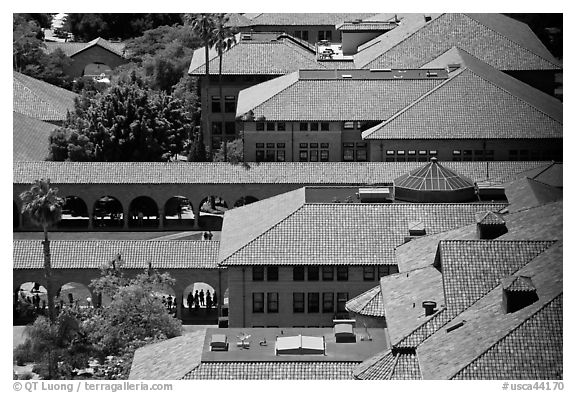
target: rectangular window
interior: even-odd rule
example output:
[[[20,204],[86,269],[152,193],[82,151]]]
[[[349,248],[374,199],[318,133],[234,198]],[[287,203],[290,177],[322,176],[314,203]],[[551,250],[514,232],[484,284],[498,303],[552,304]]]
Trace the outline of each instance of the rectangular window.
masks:
[[[257,122],[256,125],[256,130],[259,131],[264,131],[265,126],[264,123],[265,122]]]
[[[264,161],[265,155],[265,154],[264,150],[256,150],[256,160],[257,162],[261,162]]]
[[[354,149],[350,148],[344,148],[343,151],[343,161],[354,161]]]
[[[318,313],[319,311],[319,293],[308,293],[308,313]]]
[[[363,148],[359,148],[356,152],[357,157],[357,161],[364,162],[362,161],[367,161],[367,149]]]
[[[322,267],[322,280],[325,281],[333,281],[334,279],[334,270],[332,266],[326,266]]]
[[[453,155],[455,156],[459,156],[461,155],[461,151],[459,150],[453,150]]]
[[[323,303],[322,312],[325,313],[333,313],[334,311],[334,294],[332,293],[325,293],[327,292],[323,293]]]
[[[337,313],[343,313],[347,312],[345,306],[345,305],[348,300],[348,293],[340,292],[338,293],[337,294]]]
[[[293,269],[293,280],[296,281],[304,281],[305,277],[305,268],[302,266],[295,266]]]
[[[266,154],[265,159],[266,162],[275,162],[275,150],[266,150]]]
[[[279,309],[279,304],[278,297],[279,299],[279,294],[275,292],[269,292],[271,293],[267,293],[267,312],[270,313],[278,313]]]
[[[348,281],[348,266],[337,266],[337,281]]]
[[[303,313],[304,311],[304,293],[293,293],[293,312],[296,313]]]
[[[329,30],[321,30],[319,31],[318,32],[318,41],[322,41],[324,40],[331,41],[332,39],[332,32]]]
[[[329,147],[329,143],[320,143],[320,148],[324,149],[328,149]]]
[[[255,281],[263,281],[264,279],[264,267],[260,266],[254,266],[252,269],[252,280]]]
[[[343,128],[346,129],[354,129],[354,122],[352,121],[347,121],[349,122],[344,122],[343,124]]]
[[[317,149],[318,147],[318,143],[310,143],[310,148],[312,148]]]
[[[275,123],[273,122],[267,122],[266,125],[266,130],[269,131],[275,131]]]
[[[277,125],[277,130],[280,131],[285,131],[286,129],[286,123],[284,122],[278,122]]]
[[[266,143],[266,148],[272,149],[275,148],[275,144],[273,143]]]
[[[409,155],[411,156],[416,154],[416,151],[414,150],[409,150],[408,152],[408,156]]]
[[[308,151],[306,150],[300,150],[299,153],[299,161],[302,162],[307,162],[308,160]]]
[[[319,267],[317,266],[309,266],[308,269],[308,281],[318,281],[319,279]]]
[[[398,150],[397,153],[397,155],[401,155],[401,156],[405,155],[405,150]]]
[[[464,161],[472,161],[472,150],[463,150],[462,159]]]
[[[430,155],[433,156],[437,156],[437,151],[435,150],[430,150]]]
[[[320,125],[320,130],[323,131],[329,131],[329,123],[327,122],[321,122]]]
[[[364,281],[374,281],[375,279],[375,266],[364,266],[363,271],[363,275]]]
[[[277,161],[280,162],[285,162],[285,150],[277,150]]]
[[[318,150],[311,150],[310,153],[310,161],[313,162],[317,162],[318,160]]]
[[[280,149],[284,149],[285,147],[285,143],[278,143],[277,142],[276,147]]]
[[[211,112],[214,113],[219,113],[221,112],[221,108],[220,97],[218,96],[212,96],[211,99]]]
[[[308,143],[300,143],[299,146],[301,149],[306,148],[308,148]]]
[[[267,269],[267,281],[278,281],[278,271],[279,271],[277,266],[268,266]]]
[[[379,277],[383,277],[388,275],[398,273],[398,266],[396,265],[382,265],[378,267],[379,273]]]
[[[301,131],[308,131],[308,123],[305,122],[301,122],[299,125],[300,132]]]
[[[235,122],[226,122],[225,125],[225,134],[228,135],[235,135],[236,131],[235,124]]]
[[[263,149],[265,145],[263,144],[265,143],[256,143],[256,148],[259,149]]]
[[[307,30],[303,30],[302,33],[302,39],[306,41],[310,40],[309,39],[309,32]]]
[[[310,131],[317,131],[319,130],[319,126],[318,123],[310,123]]]
[[[327,150],[321,150],[320,153],[320,161],[323,162],[328,162],[329,160],[329,151]]]
[[[253,313],[263,313],[264,311],[264,293],[253,293]]]
[[[225,96],[225,108],[224,108],[226,113],[235,113],[236,111],[235,96]]]
[[[419,150],[418,153],[420,155],[426,155],[428,154],[426,150]]]
[[[387,150],[386,153],[387,156],[393,156],[395,153],[395,151],[393,150]]]
[[[212,125],[212,134],[215,135],[220,135],[222,134],[223,126],[221,122],[213,122]]]

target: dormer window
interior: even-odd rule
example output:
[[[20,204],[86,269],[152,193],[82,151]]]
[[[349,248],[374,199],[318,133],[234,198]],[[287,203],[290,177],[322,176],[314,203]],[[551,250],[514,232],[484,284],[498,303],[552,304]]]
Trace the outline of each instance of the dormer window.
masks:
[[[522,309],[538,301],[538,297],[536,288],[530,276],[512,276],[503,280],[502,285],[503,289],[502,308],[505,313],[512,313]]]
[[[479,239],[483,239],[487,240],[494,239],[506,233],[507,232],[506,223],[504,219],[499,214],[489,211],[484,211],[476,214],[477,231]]]

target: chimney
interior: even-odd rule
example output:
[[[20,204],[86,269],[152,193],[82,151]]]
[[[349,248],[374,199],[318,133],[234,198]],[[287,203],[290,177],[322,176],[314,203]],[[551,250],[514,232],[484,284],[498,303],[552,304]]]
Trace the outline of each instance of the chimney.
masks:
[[[430,15],[424,15],[424,19],[426,23],[427,22],[431,21],[431,19],[432,19]]]
[[[494,239],[506,233],[507,233],[506,223],[502,216],[498,214],[491,211],[482,211],[475,214],[476,219],[478,238],[483,240],[487,240]]]
[[[534,283],[532,281],[531,277],[527,276],[513,276],[505,278],[502,282],[503,293],[502,302],[502,308],[504,313],[512,313],[522,309],[538,301],[538,297]]]
[[[424,301],[422,304],[422,306],[425,310],[425,316],[429,316],[435,313],[436,310],[435,309],[437,305],[437,303],[433,301]]]

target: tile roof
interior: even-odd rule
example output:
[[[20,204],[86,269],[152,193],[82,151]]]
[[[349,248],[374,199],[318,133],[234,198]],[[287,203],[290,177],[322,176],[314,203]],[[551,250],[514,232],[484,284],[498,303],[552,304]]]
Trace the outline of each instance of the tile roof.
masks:
[[[13,111],[13,161],[43,161],[49,155],[49,136],[53,130],[57,128],[55,125],[26,116]]]
[[[182,240],[160,241],[124,240],[52,240],[51,245],[52,265],[53,269],[97,269],[113,260],[119,252],[123,261],[123,269],[144,269],[148,267],[148,262],[151,261],[153,268],[164,269],[217,269],[216,259],[219,247],[219,241],[200,241]],[[13,269],[42,269],[44,262],[41,241],[23,240],[13,240]]]
[[[398,347],[417,347],[425,340],[500,284],[501,279],[514,273],[526,265],[554,243],[553,241],[456,241],[440,241],[438,248],[438,255],[440,259],[446,309],[440,311],[397,344]]]
[[[521,336],[512,338],[502,349],[512,349],[507,353],[497,350],[483,362],[487,368],[481,371],[491,375],[499,375],[507,379],[513,377],[502,374],[507,370],[500,365],[505,361],[518,364],[527,361],[526,370],[520,367],[515,374],[520,379],[530,379],[539,374],[531,374],[535,368],[542,368],[542,375],[554,375],[563,362],[551,366],[551,359],[562,359],[562,346],[558,346],[558,327],[551,331],[550,345],[544,345],[544,352],[539,351],[543,347],[528,345],[534,341],[549,342],[548,329],[542,329],[536,324],[533,329],[526,329],[514,334],[514,330],[528,320],[550,301],[563,292],[562,242],[553,245],[515,272],[515,276],[530,276],[537,289],[538,301],[513,312],[504,312],[502,306],[502,287],[498,282],[493,288],[452,320],[447,326],[454,326],[461,322],[465,322],[459,327],[449,332],[444,329],[438,331],[421,344],[417,349],[420,368],[424,379],[449,379],[477,359],[482,359],[493,346],[511,334]],[[507,271],[502,271],[501,279],[509,275]],[[478,258],[482,259],[482,250],[478,250]]]
[[[563,166],[562,162],[554,162],[546,164],[522,172],[510,177],[508,181],[514,180],[521,179],[525,177],[550,186],[555,187],[563,187]]]
[[[453,52],[460,61],[462,68],[450,74],[450,78],[397,113],[390,119],[362,133],[364,139],[488,139],[563,138],[562,102],[488,65],[460,49],[453,47],[447,52]],[[426,65],[433,67],[446,67],[446,62],[438,61]]]
[[[124,54],[125,43],[113,43],[99,37],[87,43],[71,42],[45,42],[47,52],[50,53],[54,52],[58,48],[62,50],[67,57],[72,57],[94,46],[99,46],[123,58]]]
[[[510,204],[507,210],[511,213],[517,211],[564,199],[563,198],[563,188],[553,187],[528,178],[518,179],[507,184],[505,190],[507,198]]]
[[[365,380],[410,380],[421,379],[421,376],[418,365],[418,360],[416,354],[394,353],[388,349],[361,364],[361,365],[354,369],[354,378]]]
[[[129,379],[134,380],[174,380],[181,379],[193,368],[200,364],[203,345],[205,334],[205,330],[201,330],[187,333],[181,336],[145,346],[140,348],[135,351],[130,372]]]
[[[345,185],[384,184],[422,165],[422,163],[414,162],[388,163],[384,162],[349,163],[345,162],[321,163],[249,163],[249,168],[239,165],[232,165],[228,163],[205,163],[183,162],[164,163],[120,162],[112,163],[97,162],[13,162],[13,184],[31,184],[38,178],[50,178],[53,184],[277,184],[299,184],[303,185],[322,184]],[[451,162],[450,167],[457,172],[476,181],[484,180],[488,171],[491,179],[498,180],[546,164],[542,162],[505,161],[507,162]]]
[[[338,25],[336,28],[341,31],[388,31],[396,27],[396,24],[392,22],[365,21],[364,21],[359,23],[347,22]]]
[[[379,285],[363,293],[348,301],[345,306],[347,311],[360,314],[365,316],[380,317],[384,317],[385,315],[380,285]]]
[[[451,379],[510,379],[519,380],[523,379],[538,380],[546,379],[563,380],[563,328],[563,295],[560,294],[505,337],[492,346],[487,351],[456,374]]]
[[[249,18],[252,26],[276,25],[277,26],[290,25],[299,26],[332,25],[334,26],[345,21],[349,21],[368,18],[375,15],[374,13],[261,13]]]
[[[72,92],[17,72],[13,70],[13,111],[33,118],[45,121],[65,121],[68,112],[74,111],[74,100],[78,95]]]
[[[224,244],[233,237],[235,246],[219,256],[220,263],[224,266],[266,264],[293,265],[305,264],[394,265],[394,248],[402,243],[408,232],[409,221],[423,220],[428,233],[435,233],[458,227],[473,222],[475,211],[487,209],[497,211],[506,205],[500,204],[359,204],[320,203],[304,204],[296,200],[292,206],[284,211],[285,216],[277,220],[268,230],[269,222],[257,237],[249,236],[245,237],[236,230],[251,215],[253,222],[267,214],[268,209],[261,210],[261,206],[275,206],[274,202],[262,201],[225,213],[221,239]]]
[[[322,120],[329,121],[370,120],[386,120],[400,110],[440,84],[443,80],[423,79],[333,79],[303,79],[301,74],[296,82],[288,84],[281,90],[268,90],[268,84],[263,83],[241,91],[238,100],[237,115],[242,115],[249,109],[253,111],[255,117],[264,116],[267,120],[274,121]],[[246,99],[258,104],[248,107],[241,102]]]
[[[546,49],[527,25],[500,14],[451,14],[431,15],[432,19],[426,23],[422,14],[414,14],[393,30],[384,34],[354,56],[357,68],[408,68],[421,67],[453,46],[458,46],[483,61],[500,70],[544,70],[561,69],[561,64]]]
[[[316,54],[308,50],[288,39],[284,39],[269,41],[245,41],[240,39],[238,34],[237,44],[222,55],[222,75],[283,75],[301,69],[319,69],[326,68],[320,63],[316,62]],[[205,75],[205,48],[199,48],[194,51],[188,73],[192,75]],[[209,55],[209,69],[211,74],[219,74],[219,61],[216,50],[212,50]]]
[[[287,380],[291,379],[308,380],[314,379],[319,380],[352,379],[352,371],[360,362],[311,362],[307,361],[297,362],[259,362],[208,362],[202,363],[196,368],[185,375],[182,379],[208,379],[263,380]]]

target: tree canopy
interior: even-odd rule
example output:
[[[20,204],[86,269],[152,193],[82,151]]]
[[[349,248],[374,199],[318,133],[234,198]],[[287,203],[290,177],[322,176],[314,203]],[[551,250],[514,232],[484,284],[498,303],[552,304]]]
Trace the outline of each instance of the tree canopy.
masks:
[[[187,151],[192,128],[193,114],[180,99],[168,95],[163,92],[146,89],[142,80],[133,75],[131,80],[119,83],[102,92],[83,94],[76,104],[75,112],[71,114],[63,126],[52,133],[50,137],[50,161],[105,161],[109,162],[128,161],[168,161],[172,156]]]

